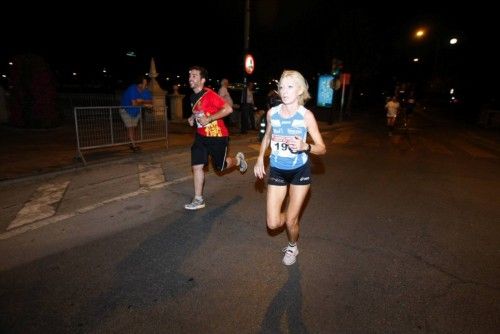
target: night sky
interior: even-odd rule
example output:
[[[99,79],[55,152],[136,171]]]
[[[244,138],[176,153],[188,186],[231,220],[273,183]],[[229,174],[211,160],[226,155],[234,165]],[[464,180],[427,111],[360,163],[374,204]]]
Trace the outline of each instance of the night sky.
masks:
[[[474,38],[471,31],[481,34],[494,26],[493,14],[486,12],[481,24],[472,26],[471,21],[472,12],[467,8],[405,10],[395,7],[342,7],[332,1],[314,0],[303,1],[251,0],[250,50],[256,60],[256,70],[250,79],[263,82],[278,77],[284,68],[298,69],[311,81],[319,73],[329,72],[332,57],[343,59],[345,71],[351,72],[359,85],[374,88],[378,86],[388,87],[397,81],[426,81],[435,67],[437,53],[441,71],[450,75],[466,89],[469,76],[479,72],[483,82],[491,80],[482,72],[498,73],[498,69],[489,68],[499,55]],[[38,15],[37,8],[32,8],[29,13],[23,12],[23,20],[8,17],[2,23],[4,32],[17,30],[17,37],[6,34],[0,56],[2,73],[8,72],[7,61],[15,54],[30,52],[42,55],[57,74],[60,81],[69,80],[72,72],[93,72],[97,77],[104,67],[113,80],[129,78],[134,72],[148,70],[150,57],[155,57],[158,72],[164,77],[178,74],[186,81],[188,67],[195,64],[205,66],[214,78],[228,77],[232,81],[241,81],[243,74],[244,0],[219,0],[193,4],[186,1],[177,4],[165,3],[169,10],[160,11],[142,2],[127,10],[123,7],[113,11],[86,3],[72,3],[58,10],[59,15]],[[429,28],[427,39],[416,43],[411,34],[421,25]],[[483,61],[474,61],[474,70],[471,65],[471,50],[477,50],[477,45],[481,45]],[[447,40],[452,34],[460,39],[454,50],[448,50]],[[33,28],[25,33],[15,27],[28,21]],[[138,55],[133,60],[123,55],[128,50],[134,50]],[[417,68],[410,60],[416,56],[422,59]]]

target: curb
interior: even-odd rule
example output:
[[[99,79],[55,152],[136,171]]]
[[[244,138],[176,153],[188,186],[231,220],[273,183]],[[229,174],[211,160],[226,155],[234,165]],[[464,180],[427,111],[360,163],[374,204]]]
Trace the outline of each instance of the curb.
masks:
[[[52,178],[58,176],[77,172],[87,170],[131,162],[139,162],[150,159],[158,155],[167,156],[179,153],[190,148],[191,142],[184,145],[176,145],[171,148],[155,148],[136,154],[132,154],[122,157],[112,157],[104,158],[94,161],[88,161],[86,165],[81,162],[74,162],[74,164],[56,167],[51,171],[45,171],[28,174],[17,177],[0,180],[0,187],[34,181],[38,181]],[[246,135],[240,138],[231,137],[230,143],[241,143],[246,141],[257,140],[257,136],[252,136]]]
[[[158,156],[158,155],[167,156],[187,150],[191,145],[191,141],[184,144],[178,144],[169,148],[153,148],[144,151],[136,155],[129,155],[121,157],[104,157],[94,161],[88,161],[86,165],[80,162],[74,162],[69,165],[62,165],[58,167],[54,167],[54,170],[35,172],[11,178],[0,180],[0,187],[34,181],[48,179],[58,176],[90,169],[116,165],[124,163],[136,161],[138,162]],[[260,143],[258,139],[258,131],[243,135],[237,134],[230,135],[230,144],[239,144],[247,142],[256,143]],[[345,122],[330,124],[318,124],[320,132],[329,131],[351,125],[354,121],[343,121]],[[172,133],[173,135],[178,134],[184,135],[187,133]]]

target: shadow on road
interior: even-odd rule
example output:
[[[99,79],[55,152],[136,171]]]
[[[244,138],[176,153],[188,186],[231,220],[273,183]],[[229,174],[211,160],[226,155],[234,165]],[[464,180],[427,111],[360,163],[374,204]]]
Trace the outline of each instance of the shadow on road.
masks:
[[[144,312],[147,309],[170,298],[174,298],[185,293],[196,286],[196,278],[188,277],[179,272],[180,268],[187,258],[201,246],[210,234],[213,224],[217,217],[223,216],[229,208],[236,205],[241,201],[243,197],[237,196],[225,204],[217,207],[200,215],[196,213],[186,211],[173,223],[160,233],[152,236],[137,246],[122,262],[117,265],[114,284],[106,292],[95,299],[86,308],[95,310],[93,315],[88,318],[92,322],[91,327],[97,330],[100,324],[113,317],[115,312],[122,312],[126,309]]]
[[[307,330],[303,322],[302,315],[302,293],[300,281],[301,275],[298,263],[289,267],[288,268],[288,279],[278,293],[273,299],[268,307],[261,325],[261,329],[260,333],[280,333],[284,332],[289,333],[307,333]],[[282,317],[286,317],[287,330],[281,330]]]

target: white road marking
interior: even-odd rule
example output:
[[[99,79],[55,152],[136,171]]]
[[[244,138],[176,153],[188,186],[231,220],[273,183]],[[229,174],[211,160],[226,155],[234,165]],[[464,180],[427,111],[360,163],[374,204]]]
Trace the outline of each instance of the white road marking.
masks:
[[[30,199],[17,214],[15,218],[6,229],[8,230],[53,216],[56,211],[56,205],[61,200],[66,189],[70,181],[66,181],[66,182],[54,184],[44,184],[37,189]]]
[[[117,196],[76,210],[72,212],[68,213],[51,216],[45,219],[38,220],[28,225],[23,225],[6,232],[0,234],[0,240],[5,240],[24,233],[33,230],[55,223],[69,219],[78,215],[86,213],[111,203],[117,202],[148,193],[153,190],[161,189],[167,186],[183,182],[193,178],[193,175],[182,177],[171,181],[155,184],[149,187],[142,187],[135,191]],[[257,157],[252,157],[245,160],[249,161],[253,161],[257,159]],[[214,174],[211,170],[207,175]]]
[[[165,182],[165,178],[163,172],[163,170],[160,163],[147,163],[138,165],[140,187],[150,187],[155,185],[160,184]]]
[[[43,220],[39,220],[31,224],[18,227],[10,231],[0,234],[0,240],[8,239],[17,235],[49,225],[61,221],[69,219],[78,215],[86,213],[94,210],[108,204],[128,199],[144,194],[146,194],[152,190],[157,190],[167,186],[179,183],[192,179],[192,174],[175,180],[154,185],[148,188],[141,188],[135,191],[117,196],[85,207],[81,208],[69,213],[52,216]],[[214,174],[210,172],[206,174]]]

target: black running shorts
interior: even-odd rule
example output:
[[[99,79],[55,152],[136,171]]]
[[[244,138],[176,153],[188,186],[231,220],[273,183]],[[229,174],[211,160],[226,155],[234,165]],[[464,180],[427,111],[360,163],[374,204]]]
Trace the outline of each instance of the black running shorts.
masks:
[[[208,137],[202,136],[197,133],[193,144],[191,148],[191,165],[201,165],[199,164],[208,165],[208,157],[211,156],[212,162],[215,170],[222,171],[226,166],[226,159],[229,137]]]
[[[279,169],[271,167],[270,172],[267,183],[270,185],[285,186],[289,184],[298,185],[306,185],[311,184],[311,173],[310,164],[308,160],[304,165],[296,169],[291,170],[287,170]]]

